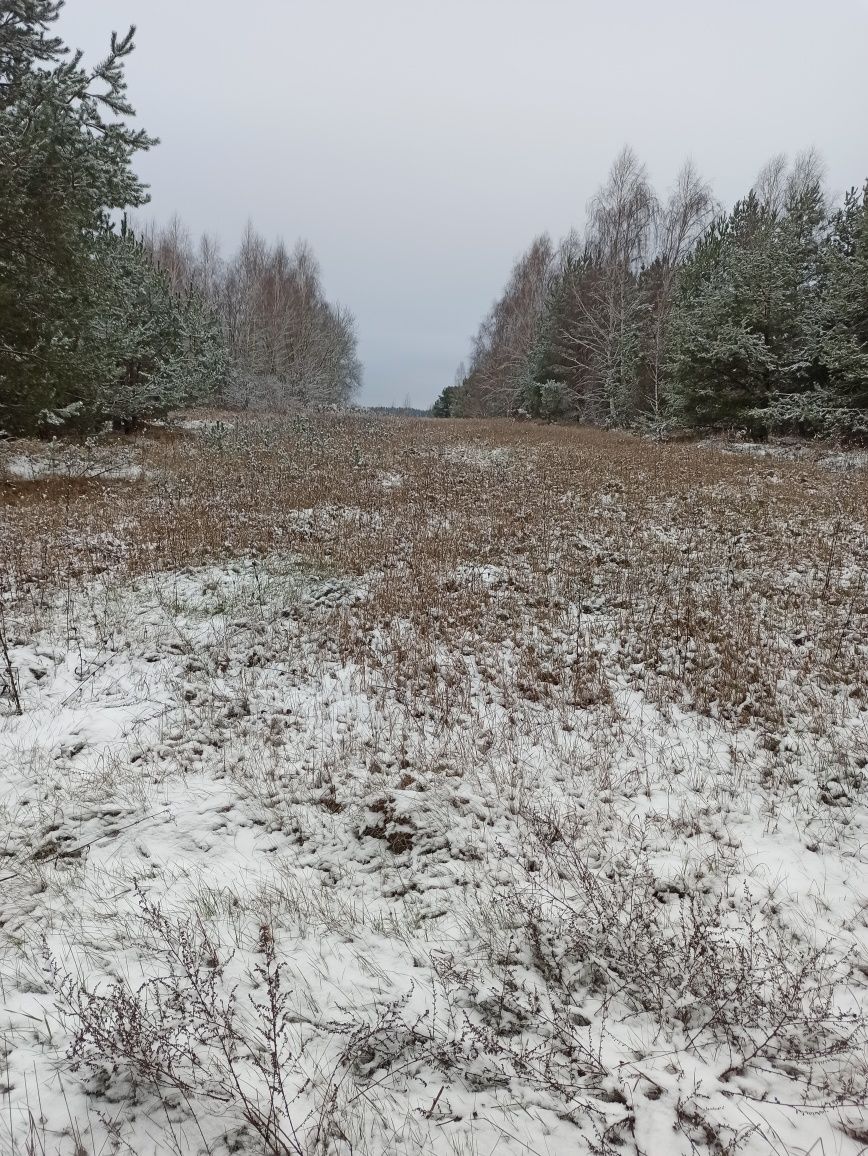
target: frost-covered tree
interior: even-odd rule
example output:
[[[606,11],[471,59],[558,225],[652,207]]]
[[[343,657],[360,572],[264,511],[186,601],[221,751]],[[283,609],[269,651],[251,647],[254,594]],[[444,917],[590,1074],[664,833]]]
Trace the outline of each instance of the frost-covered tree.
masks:
[[[792,288],[803,297],[802,310],[806,320],[802,327],[804,353],[801,362],[793,366],[790,381],[770,398],[768,404],[753,414],[770,428],[830,436],[868,436],[868,206],[865,189],[848,191],[842,205],[832,213],[820,245],[811,247],[810,276]],[[812,200],[808,196],[806,210],[810,221],[813,211]]]
[[[573,338],[592,358],[599,386],[599,405],[607,420],[613,423],[623,422],[639,407],[642,351],[649,320],[648,302],[641,290],[638,275],[649,257],[657,201],[645,169],[631,149],[625,147],[613,163],[607,181],[592,200],[589,213],[588,246],[596,275],[589,279],[587,290],[579,295],[577,302],[580,319]]]
[[[777,155],[763,168],[749,193],[725,214],[718,209],[710,189],[689,162],[682,169],[668,198],[658,199],[637,156],[625,148],[616,159],[605,182],[589,205],[585,232],[572,231],[554,253],[548,246],[544,264],[534,260],[538,242],[515,267],[505,291],[481,326],[474,345],[471,371],[458,396],[464,412],[505,413],[520,406],[531,415],[569,417],[601,424],[663,422],[691,426],[749,426],[758,431],[868,435],[868,212],[865,192],[850,191],[841,207],[829,210],[820,161],[812,150],[798,156],[792,165]]]
[[[674,186],[665,202],[658,203],[654,223],[655,239],[653,260],[643,272],[640,287],[649,309],[649,321],[644,349],[644,366],[641,408],[658,419],[666,401],[666,361],[672,315],[680,272],[685,262],[714,219],[716,206],[711,188],[701,177],[692,163],[688,160],[679,172]]]
[[[614,424],[628,420],[641,403],[642,366],[649,325],[649,301],[640,282],[640,273],[650,256],[657,202],[645,169],[631,149],[625,148],[614,161],[607,178],[588,206],[588,224],[583,238],[573,231],[561,245],[549,275],[530,353],[530,381],[526,391],[528,412],[542,416],[544,385],[560,384],[558,412],[574,414],[587,421]]]
[[[228,372],[228,357],[219,317],[201,290],[190,280],[185,288],[174,286],[169,275],[155,264],[147,247],[124,228],[121,233],[107,232],[99,238],[95,259],[104,282],[103,306],[96,320],[98,340],[112,366],[112,376],[93,398],[97,412],[129,428],[141,418],[162,414],[171,409],[210,400],[220,394]]]
[[[517,292],[532,265],[526,258],[516,268],[504,294],[480,328],[466,393],[482,412],[500,412],[519,403],[532,416],[559,416],[606,424],[628,423],[644,412],[659,413],[664,403],[666,351],[679,269],[712,217],[712,194],[691,165],[685,165],[669,198],[662,205],[650,184],[647,172],[631,149],[624,149],[616,158],[605,181],[589,205],[585,233],[571,232],[554,253],[549,245],[538,295]],[[507,340],[513,332],[507,323],[516,302],[533,301],[533,309],[520,311],[526,320],[520,343]]]
[[[823,385],[832,385],[844,408],[868,411],[868,181],[860,190],[852,189],[846,194],[843,206],[833,214],[821,258],[822,281],[824,296],[819,322],[819,355],[825,370]],[[860,423],[865,424],[864,413]]]
[[[856,270],[849,244],[835,241],[836,224],[830,226],[819,163],[812,152],[799,158],[790,170],[781,157],[767,165],[751,192],[727,216],[716,221],[683,269],[673,330],[670,392],[673,411],[688,424],[748,424],[760,429],[789,428],[816,433],[825,422],[811,422],[806,417],[815,401],[827,410],[831,395],[842,381],[840,351],[852,348],[844,301],[836,298],[835,284],[847,294]],[[847,232],[843,216],[832,217]],[[857,356],[854,377],[860,380]]]
[[[8,0],[0,9],[0,335],[0,425],[12,430],[32,430],[59,413],[91,411],[94,394],[111,379],[112,359],[97,339],[104,284],[94,260],[95,246],[107,230],[110,211],[141,205],[147,193],[131,168],[134,155],[155,141],[129,123],[134,112],[127,99],[123,63],[133,49],[133,28],[122,38],[113,33],[107,57],[94,68],[83,67],[81,53],[72,54],[52,31],[62,4],[48,0]]]
[[[232,352],[246,400],[253,404],[281,407],[292,404],[328,406],[347,404],[361,383],[361,366],[356,353],[355,321],[348,310],[328,303],[323,292],[319,267],[310,247],[301,242],[290,255],[281,242],[270,247],[249,228],[237,257],[229,266],[225,287],[226,314]]]
[[[688,260],[680,276],[679,296],[672,327],[671,348],[670,409],[686,424],[734,423],[767,395],[775,369],[775,354],[768,341],[772,277],[770,236],[772,223],[758,196],[753,191],[727,215],[716,220]]]
[[[230,362],[227,387],[218,398],[235,404],[278,409],[296,406],[346,406],[360,385],[362,371],[357,352],[355,321],[350,311],[325,299],[319,266],[309,245],[300,242],[291,253],[281,242],[270,245],[249,224],[233,259],[222,261],[216,242],[205,235],[196,248],[186,227],[175,217],[164,229],[148,228],[144,231],[145,245],[176,291],[191,285],[219,315]]]

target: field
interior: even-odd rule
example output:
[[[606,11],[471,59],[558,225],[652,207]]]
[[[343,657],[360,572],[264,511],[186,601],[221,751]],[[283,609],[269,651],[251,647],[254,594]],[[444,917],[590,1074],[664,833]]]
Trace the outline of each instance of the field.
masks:
[[[556,426],[364,418],[251,418],[198,413],[130,439],[0,445],[0,1152],[21,1155],[183,1154],[522,1156],[854,1155],[868,1151],[868,586],[868,471],[858,457],[811,450],[748,453]]]

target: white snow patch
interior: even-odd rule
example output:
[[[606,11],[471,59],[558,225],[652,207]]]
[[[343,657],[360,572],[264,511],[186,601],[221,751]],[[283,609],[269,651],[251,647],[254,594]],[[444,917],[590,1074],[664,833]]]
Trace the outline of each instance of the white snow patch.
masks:
[[[9,455],[0,462],[6,474],[10,477],[28,481],[34,481],[52,477],[92,479],[102,479],[108,481],[136,481],[144,476],[144,469],[138,464],[120,465],[82,457],[66,451],[59,455],[33,456],[21,453]]]

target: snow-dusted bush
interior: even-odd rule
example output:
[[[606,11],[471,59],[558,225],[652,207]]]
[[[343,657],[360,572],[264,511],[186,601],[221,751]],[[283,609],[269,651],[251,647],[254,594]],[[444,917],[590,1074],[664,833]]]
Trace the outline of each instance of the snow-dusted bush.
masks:
[[[815,436],[838,439],[844,437],[863,438],[868,437],[868,410],[848,405],[840,393],[826,388],[803,393],[774,395],[766,406],[749,411],[749,416],[755,419],[768,429],[775,431],[798,433],[805,436]]]
[[[822,1096],[844,1094],[851,1061],[866,1044],[866,1025],[861,1015],[843,1010],[839,1000],[849,969],[825,944],[814,945],[784,923],[743,885],[733,891],[718,873],[699,871],[693,878],[662,879],[650,868],[640,834],[628,828],[621,846],[602,862],[589,840],[582,815],[572,821],[539,812],[528,817],[523,869],[517,868],[508,897],[487,920],[491,929],[491,959],[505,992],[498,1015],[532,1031],[542,1002],[562,1059],[576,1047],[575,1016],[569,1012],[591,998],[632,1017],[649,1016],[684,1049],[724,1046],[726,1058],[717,1077],[725,1081],[758,1066],[776,1066],[807,1086],[815,1084],[814,1064],[826,1061]],[[840,1062],[838,1084],[828,1075],[835,1056]],[[584,1071],[588,1060],[578,1055],[576,1061]]]

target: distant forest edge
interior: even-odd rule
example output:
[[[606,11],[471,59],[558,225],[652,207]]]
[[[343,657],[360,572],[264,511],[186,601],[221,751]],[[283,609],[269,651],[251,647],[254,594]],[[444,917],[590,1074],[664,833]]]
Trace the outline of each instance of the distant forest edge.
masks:
[[[112,36],[108,56],[91,70],[51,32],[62,5],[51,0],[15,0],[0,16],[0,432],[35,433],[67,428],[91,429],[108,419],[126,425],[183,405],[208,403],[278,407],[296,404],[345,405],[362,382],[354,319],[348,311],[326,300],[314,254],[302,243],[290,254],[281,243],[269,245],[249,226],[235,257],[223,261],[213,240],[205,236],[196,247],[180,222],[135,236],[124,215],[148,202],[147,191],[131,169],[134,156],[158,142],[133,125],[134,111],[128,100],[124,64],[133,49],[133,28],[125,37]]]
[[[546,234],[535,239],[515,265],[505,289],[479,327],[468,362],[433,406],[435,416],[524,415],[616,426],[743,428],[755,433],[788,432],[806,436],[866,438],[868,428],[868,186],[850,190],[839,204],[830,203],[817,153],[807,151],[790,166],[782,155],[767,163],[751,191],[729,212],[722,212],[712,192],[689,162],[683,167],[668,198],[662,200],[652,188],[645,168],[629,148],[622,151],[590,205],[584,235],[573,230],[556,248]]]
[[[838,204],[827,195],[817,154],[773,159],[732,212],[724,212],[692,165],[686,164],[667,198],[657,196],[633,151],[624,149],[590,205],[584,233],[572,231],[558,246],[539,236],[515,265],[505,290],[479,328],[468,364],[432,407],[435,416],[528,416],[617,426],[742,428],[834,437],[868,439],[868,186],[850,190]],[[123,71],[134,37],[112,35],[108,56],[91,70],[52,31],[62,6],[58,0],[15,0],[0,16],[0,433],[43,433],[68,428],[88,431],[108,420],[126,426],[186,405],[209,404],[275,409],[304,405],[344,407],[357,395],[362,374],[353,315],[327,299],[311,248],[268,243],[249,225],[236,253],[226,260],[209,236],[196,243],[177,218],[164,228],[131,229],[127,216],[149,200],[131,165],[137,154],[159,143],[135,125]]]

